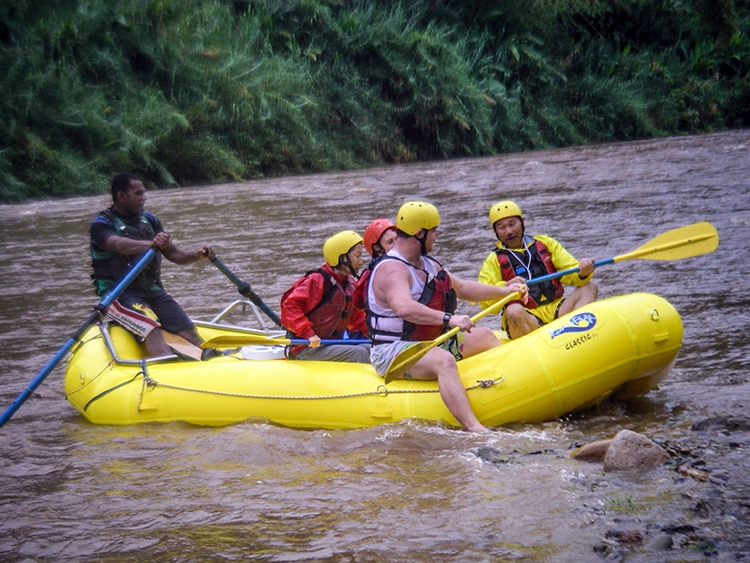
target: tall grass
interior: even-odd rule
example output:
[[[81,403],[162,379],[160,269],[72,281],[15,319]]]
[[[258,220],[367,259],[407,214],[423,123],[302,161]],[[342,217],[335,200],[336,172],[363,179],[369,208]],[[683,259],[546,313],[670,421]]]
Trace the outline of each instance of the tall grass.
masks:
[[[157,186],[196,184],[272,175],[364,167],[383,163],[464,156],[747,126],[750,122],[749,1],[543,0],[416,0],[408,3],[391,0],[184,0],[180,3],[163,0],[18,0],[0,5],[0,202],[104,192],[112,174],[132,169]]]

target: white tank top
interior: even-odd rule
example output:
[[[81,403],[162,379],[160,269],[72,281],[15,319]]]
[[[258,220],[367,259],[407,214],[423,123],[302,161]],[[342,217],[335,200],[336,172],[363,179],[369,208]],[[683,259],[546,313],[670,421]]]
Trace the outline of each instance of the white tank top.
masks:
[[[373,281],[379,268],[386,260],[381,259],[375,266],[371,274],[367,295],[368,305],[373,314],[372,321],[376,330],[398,333],[403,332],[403,320],[395,315],[391,309],[384,308],[376,301],[373,289]],[[411,295],[413,300],[418,301],[422,294],[426,283],[438,274],[437,266],[433,260],[422,258],[420,268],[429,274],[427,280],[420,279],[418,270],[409,264],[407,260],[398,252],[390,250],[387,255],[404,261],[411,275]],[[378,341],[398,341],[398,337],[381,334],[376,336]]]

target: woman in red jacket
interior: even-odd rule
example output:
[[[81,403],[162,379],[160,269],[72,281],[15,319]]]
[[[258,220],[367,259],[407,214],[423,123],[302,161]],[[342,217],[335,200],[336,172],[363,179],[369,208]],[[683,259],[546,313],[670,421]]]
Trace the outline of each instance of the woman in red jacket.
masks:
[[[370,346],[366,344],[352,345],[320,345],[321,339],[342,339],[347,330],[357,331],[365,324],[365,311],[354,306],[353,297],[357,273],[362,264],[363,238],[354,231],[343,231],[331,237],[325,242],[323,250],[325,264],[319,268],[308,272],[296,281],[281,299],[281,321],[288,331],[289,338],[309,339],[309,345],[295,345],[287,347],[287,357],[299,360],[320,360],[368,363]]]

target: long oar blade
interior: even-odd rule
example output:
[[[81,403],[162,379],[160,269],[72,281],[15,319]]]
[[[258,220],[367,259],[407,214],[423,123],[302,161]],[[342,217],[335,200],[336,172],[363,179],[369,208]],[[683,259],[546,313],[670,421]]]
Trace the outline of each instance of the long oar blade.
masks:
[[[433,340],[434,341],[420,342],[413,345],[396,355],[389,365],[384,377],[385,384],[401,376],[414,366],[428,351],[451,338],[461,330],[457,326]],[[519,298],[520,293],[512,293],[471,317],[472,322],[476,322],[485,316],[498,313],[506,304]]]
[[[214,348],[235,347],[249,345],[288,345],[291,343],[289,339],[281,337],[274,337],[262,335],[248,334],[230,334],[217,336],[207,340],[201,344],[201,348]]]
[[[309,344],[309,340],[303,339],[291,339],[280,337],[274,337],[252,334],[234,334],[230,335],[221,335],[210,339],[201,344],[201,348],[211,348],[234,347],[249,345],[305,345]],[[321,339],[321,345],[351,345],[370,344],[371,340],[361,339]]]
[[[667,261],[687,258],[712,252],[718,247],[719,239],[716,229],[709,222],[700,222],[668,231],[658,236],[631,252],[611,258],[596,261],[593,266],[600,267],[631,259],[660,260]],[[573,268],[538,277],[528,281],[528,285],[537,284],[578,272],[579,268]]]
[[[169,348],[178,355],[198,361],[200,361],[202,357],[202,349],[179,335],[163,330],[162,331],[163,339]]]
[[[656,237],[632,252],[615,257],[614,262],[632,259],[657,260],[677,260],[696,256],[712,252],[718,247],[719,241],[718,231],[709,222],[700,222],[668,231]]]
[[[417,342],[401,352],[392,360],[385,375],[385,384],[400,377],[408,371],[431,349],[439,345],[439,343],[434,345],[432,340],[425,342]],[[449,338],[453,336],[454,332]],[[441,340],[441,343],[445,340]]]
[[[155,255],[156,251],[151,248],[136,264],[118,285],[100,301],[86,320],[58,352],[19,395],[13,403],[5,410],[0,418],[0,428],[4,425],[31,395],[79,340],[90,326],[95,323],[106,310],[144,268]]]

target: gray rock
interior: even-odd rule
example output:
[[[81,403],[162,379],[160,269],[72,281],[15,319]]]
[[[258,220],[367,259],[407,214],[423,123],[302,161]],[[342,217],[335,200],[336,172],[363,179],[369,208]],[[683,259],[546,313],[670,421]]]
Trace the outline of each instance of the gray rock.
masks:
[[[645,436],[629,430],[622,430],[615,437],[608,449],[604,458],[604,471],[621,470],[634,470],[645,468],[655,467],[667,461],[670,457],[666,451]]]
[[[692,431],[709,431],[718,432],[723,431],[731,433],[733,432],[750,431],[750,418],[745,416],[718,416],[704,419],[695,423],[692,428]]]
[[[661,534],[652,540],[649,544],[649,549],[656,551],[665,551],[673,549],[674,543],[673,538],[668,534]]]

